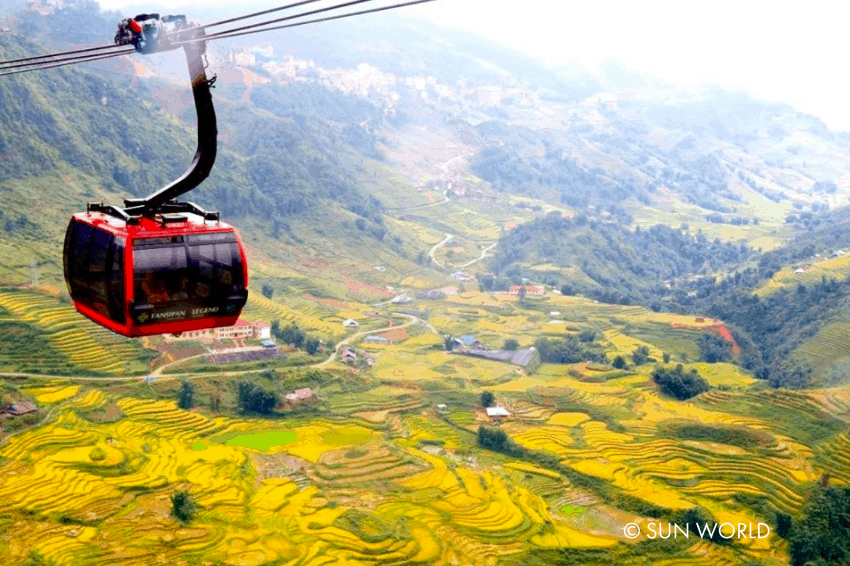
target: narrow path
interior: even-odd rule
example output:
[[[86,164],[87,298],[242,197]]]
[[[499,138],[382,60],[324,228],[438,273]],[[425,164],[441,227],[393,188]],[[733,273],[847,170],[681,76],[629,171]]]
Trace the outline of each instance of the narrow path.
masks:
[[[370,330],[359,332],[348,337],[339,343],[335,349],[327,359],[322,362],[311,365],[312,368],[318,368],[326,366],[334,361],[340,348],[346,346],[353,340],[362,336],[377,333],[388,330],[408,327],[419,322],[425,322],[417,317],[401,313],[393,313],[393,316],[403,316],[411,319],[406,323],[398,327],[391,326],[376,330]]]
[[[156,369],[148,375],[136,376],[79,376],[49,375],[26,373],[0,373],[0,378],[23,378],[45,380],[63,380],[71,382],[121,382],[142,381],[149,377],[154,377],[158,380],[189,379],[194,379],[206,377],[218,377],[262,372],[267,370],[266,368],[251,370],[244,370],[226,371],[221,373],[203,372],[191,372],[168,374],[161,373],[165,368],[182,362],[201,357],[207,354],[201,354],[172,362]],[[420,322],[435,334],[440,334],[431,324],[413,315],[402,313],[391,313],[391,316],[407,317],[410,321],[400,326],[389,326],[384,328],[359,332],[344,339],[337,347],[347,345],[350,341],[363,335],[377,333],[389,330],[407,327]],[[326,360],[307,366],[296,366],[301,367],[321,368],[329,364],[335,360],[337,354],[336,349]]]
[[[489,246],[483,249],[480,256],[466,263],[461,265],[455,266],[459,268],[464,268],[469,266],[482,260],[486,257],[488,251],[492,249],[497,246],[498,242],[494,242]]]
[[[444,239],[440,242],[431,248],[429,255],[433,263],[440,267],[445,267],[441,263],[437,261],[434,254],[438,249],[452,240],[454,236],[452,234],[446,233]]]

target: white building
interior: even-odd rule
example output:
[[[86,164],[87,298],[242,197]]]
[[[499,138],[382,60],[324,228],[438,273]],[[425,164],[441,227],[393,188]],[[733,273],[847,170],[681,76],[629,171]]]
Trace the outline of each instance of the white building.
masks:
[[[343,322],[343,326],[346,328],[355,328],[359,326],[358,322],[352,319],[347,319]]]
[[[182,333],[178,336],[170,335],[166,335],[166,340],[183,340],[190,339],[213,340],[254,338],[263,339],[271,339],[270,325],[263,321],[252,321],[250,322],[239,319],[235,325],[227,327],[222,327],[191,331]]]
[[[486,412],[488,417],[492,419],[496,419],[505,418],[510,416],[510,414],[505,408],[497,406],[498,407],[490,407],[486,408]]]

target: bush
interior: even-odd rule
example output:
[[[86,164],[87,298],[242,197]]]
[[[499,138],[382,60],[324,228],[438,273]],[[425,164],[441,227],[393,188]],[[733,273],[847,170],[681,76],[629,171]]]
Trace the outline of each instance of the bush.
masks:
[[[635,365],[641,365],[650,361],[654,361],[650,356],[650,349],[646,346],[638,346],[632,353],[632,358]]]
[[[190,493],[186,491],[176,491],[171,497],[172,508],[171,515],[184,524],[188,523],[193,519],[197,509],[195,501]]]
[[[621,355],[617,355],[614,359],[612,363],[612,366],[617,369],[625,369],[627,365],[625,358]]]
[[[107,455],[105,451],[100,447],[96,447],[91,450],[89,454],[89,458],[93,461],[101,461],[105,459]]]
[[[187,380],[183,380],[179,390],[177,404],[179,408],[186,410],[192,408],[194,405],[194,394],[195,388],[193,384]]]
[[[519,344],[517,340],[509,338],[504,341],[503,349],[510,351],[515,351],[519,348]]]

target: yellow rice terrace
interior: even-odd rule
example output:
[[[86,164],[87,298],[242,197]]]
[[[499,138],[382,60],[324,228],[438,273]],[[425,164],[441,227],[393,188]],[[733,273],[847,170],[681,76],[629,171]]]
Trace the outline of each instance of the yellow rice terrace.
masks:
[[[850,410],[850,393],[838,389],[794,394],[745,389],[715,390],[684,403],[661,395],[642,370],[602,382],[586,382],[567,366],[543,364],[535,374],[492,384],[493,403],[508,416],[489,416],[474,392],[450,380],[405,383],[403,387],[368,381],[345,398],[333,379],[323,388],[333,410],[322,415],[267,419],[230,416],[205,409],[182,410],[173,401],[137,398],[120,393],[125,384],[95,390],[63,381],[18,386],[50,415],[46,423],[11,435],[0,449],[0,524],[4,533],[0,545],[6,564],[100,565],[105,564],[359,565],[392,564],[479,564],[488,565],[566,563],[565,551],[578,563],[663,564],[781,564],[788,545],[775,531],[776,513],[798,513],[813,483],[826,475],[841,483],[848,481],[848,436],[802,421],[815,413],[825,420]],[[677,518],[695,507],[716,523],[769,524],[771,535],[722,544],[701,538],[652,540],[648,525]],[[177,492],[188,493],[195,510],[186,522],[175,517],[173,500]],[[481,430],[503,432],[508,446],[481,446]],[[644,527],[642,536],[629,540],[622,529],[631,522]],[[779,411],[795,418],[768,418]]]

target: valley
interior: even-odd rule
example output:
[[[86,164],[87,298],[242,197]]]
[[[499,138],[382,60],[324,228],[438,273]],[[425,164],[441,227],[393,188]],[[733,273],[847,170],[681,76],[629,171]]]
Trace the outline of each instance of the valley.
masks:
[[[850,137],[795,109],[712,87],[685,91],[654,81],[636,86],[613,71],[590,74],[547,66],[501,46],[419,20],[388,16],[349,29],[328,23],[260,43],[240,39],[211,44],[210,67],[220,77],[214,95],[220,130],[217,164],[195,197],[240,229],[250,267],[250,295],[236,327],[207,333],[125,340],[77,314],[63,283],[62,244],[68,217],[89,201],[118,203],[164,184],[182,171],[193,150],[194,116],[182,68],[166,57],[118,58],[68,70],[0,78],[0,378],[0,553],[8,564],[26,566],[146,565],[211,566],[438,565],[527,566],[806,566],[807,543],[828,545],[841,536],[812,519],[823,494],[850,487],[850,259]],[[37,16],[31,7],[4,16],[15,31],[0,35],[0,60],[75,41],[56,34],[57,26],[84,17],[92,34],[113,30],[112,15],[74,2]],[[765,524],[765,537],[649,537],[652,524]],[[634,539],[623,529],[632,522],[642,530]]]

